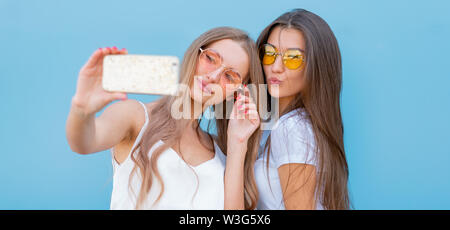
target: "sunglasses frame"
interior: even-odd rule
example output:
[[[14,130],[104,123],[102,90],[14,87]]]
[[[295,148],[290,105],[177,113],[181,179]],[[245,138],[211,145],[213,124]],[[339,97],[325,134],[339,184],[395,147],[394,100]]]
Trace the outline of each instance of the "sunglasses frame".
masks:
[[[301,66],[300,64],[297,68],[291,69],[293,70],[298,69],[303,66],[304,66],[305,60],[304,56],[304,52],[302,49],[298,48],[290,48],[283,52],[278,52],[278,49],[274,45],[267,43],[265,44],[264,44],[262,48],[264,49],[263,56],[263,58],[266,54],[265,47],[268,46],[273,47],[275,51],[274,56],[274,61],[270,64],[263,64],[266,65],[271,65],[275,63],[278,56],[281,56],[283,59],[283,63],[286,68],[290,69],[292,68],[287,67],[286,63],[285,62],[286,57],[285,55],[287,51],[289,51],[296,50],[300,52],[300,56],[302,61]]]
[[[207,74],[211,73],[220,69],[223,69],[220,72],[220,74],[227,70],[229,70],[236,73],[239,77],[241,84],[243,83],[243,79],[240,73],[236,71],[230,67],[225,66],[223,63],[223,58],[221,54],[215,50],[211,48],[202,49],[200,46],[199,51],[200,49],[199,59],[203,52],[204,52],[208,50],[213,52],[217,54],[219,56],[221,65],[216,69],[208,73]]]

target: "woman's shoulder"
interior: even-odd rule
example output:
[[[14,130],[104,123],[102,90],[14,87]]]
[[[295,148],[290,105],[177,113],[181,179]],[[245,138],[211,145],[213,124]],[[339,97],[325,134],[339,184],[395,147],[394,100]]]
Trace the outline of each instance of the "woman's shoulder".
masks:
[[[308,115],[304,109],[297,109],[296,111],[292,111],[284,115],[278,120],[278,124],[271,130],[271,141],[272,155],[276,158],[279,165],[286,163],[306,163],[315,164],[315,143],[314,133]]]
[[[309,116],[308,112],[303,108],[298,108],[287,113],[280,117],[276,124],[272,130],[272,134],[276,134],[297,135],[313,135],[312,125]]]
[[[114,104],[117,108],[116,109],[124,111],[127,111],[128,115],[127,117],[132,120],[132,124],[133,124],[132,130],[133,130],[130,138],[133,139],[138,135],[142,128],[145,124],[147,119],[149,119],[149,112],[155,104],[155,102],[146,103],[133,99],[126,99],[128,100],[120,101]]]

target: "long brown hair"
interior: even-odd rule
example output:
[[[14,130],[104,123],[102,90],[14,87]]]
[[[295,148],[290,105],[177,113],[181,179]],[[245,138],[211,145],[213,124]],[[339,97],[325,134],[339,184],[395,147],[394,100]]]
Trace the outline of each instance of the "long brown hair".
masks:
[[[302,9],[295,9],[280,16],[264,29],[257,40],[257,45],[260,52],[259,56],[262,61],[263,55],[262,49],[275,27],[298,29],[303,34],[306,45],[305,87],[301,91],[279,115],[285,114],[297,108],[303,108],[307,113],[307,118],[311,123],[314,134],[315,144],[314,152],[318,158],[319,165],[316,187],[316,194],[319,194],[318,198],[325,209],[350,209],[350,202],[347,185],[349,172],[345,154],[343,139],[343,126],[340,108],[340,96],[342,81],[341,57],[338,43],[328,24],[318,15]],[[268,141],[268,155],[270,152],[270,135]]]
[[[149,115],[150,120],[141,140],[131,154],[131,157],[135,164],[130,176],[130,183],[132,178],[138,168],[141,176],[142,183],[137,200],[136,209],[139,209],[147,197],[154,182],[153,175],[161,185],[161,189],[158,197],[154,203],[159,201],[164,191],[164,183],[160,174],[157,168],[157,161],[160,156],[165,150],[178,143],[183,132],[190,120],[188,119],[176,119],[171,116],[171,111],[175,102],[179,100],[190,100],[190,90],[181,91],[181,87],[176,96],[165,96],[158,100],[152,108]],[[184,85],[191,86],[196,69],[199,53],[199,49],[222,39],[230,39],[239,43],[248,55],[249,61],[249,68],[248,75],[244,77],[244,83],[262,84],[263,80],[262,70],[258,58],[258,53],[255,42],[243,31],[229,27],[218,27],[205,32],[192,43],[185,53],[183,59],[180,70],[180,84]],[[255,209],[258,197],[257,190],[253,172],[254,163],[257,154],[260,135],[260,131],[258,128],[249,139],[244,168],[246,173],[244,178],[245,204],[245,209]],[[227,116],[222,113],[222,119],[213,119],[217,128],[217,144],[226,155],[227,150],[226,146],[227,142],[226,137],[228,122]],[[150,157],[148,153],[152,146],[160,140],[164,141],[162,145],[154,149]],[[197,131],[197,136],[199,136],[199,127],[202,120],[200,117],[194,124]],[[226,100],[215,106],[224,106],[223,103],[231,103]],[[180,105],[180,110],[183,111],[183,105]],[[212,125],[208,122],[208,129]],[[132,154],[137,150],[137,154]],[[218,113],[219,109],[214,112]]]

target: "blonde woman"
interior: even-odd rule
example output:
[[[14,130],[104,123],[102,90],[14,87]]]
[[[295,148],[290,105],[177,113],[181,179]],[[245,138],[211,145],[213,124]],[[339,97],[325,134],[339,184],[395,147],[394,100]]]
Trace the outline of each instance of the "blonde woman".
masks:
[[[218,209],[255,208],[257,196],[256,185],[253,176],[253,163],[257,154],[259,138],[259,121],[254,103],[243,95],[234,103],[233,94],[240,85],[249,83],[262,84],[262,71],[258,58],[255,44],[244,31],[227,27],[219,27],[204,33],[191,44],[184,56],[180,71],[180,85],[188,86],[186,91],[181,86],[177,96],[165,96],[154,102],[145,104],[139,101],[127,99],[125,93],[112,93],[104,91],[101,86],[102,60],[105,55],[118,55],[127,54],[126,49],[103,48],[94,52],[79,73],[76,92],[72,99],[72,103],[66,126],[68,143],[73,151],[82,154],[89,154],[111,149],[114,174],[110,209]],[[222,110],[213,111],[222,119],[215,119],[218,137],[213,137],[199,128],[200,118],[203,111],[210,106],[226,108],[231,103],[232,111]],[[94,115],[111,102],[118,99],[122,100],[108,106],[98,118]],[[191,116],[179,118],[174,117],[174,111],[180,111]],[[227,166],[219,158],[220,154],[227,155]],[[238,178],[235,180],[227,180],[227,178]]]

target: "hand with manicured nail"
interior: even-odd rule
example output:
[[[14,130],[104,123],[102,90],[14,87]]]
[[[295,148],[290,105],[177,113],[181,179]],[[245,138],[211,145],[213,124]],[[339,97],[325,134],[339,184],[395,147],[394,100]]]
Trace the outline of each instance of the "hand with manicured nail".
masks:
[[[122,55],[128,53],[126,49],[119,50],[115,47],[111,48],[107,47],[108,48],[100,48],[93,53],[84,65],[79,72],[77,84],[76,92],[72,99],[72,103],[86,114],[91,114],[99,111],[109,103],[115,100],[126,99],[127,97],[126,93],[113,93],[104,90],[102,86],[103,58],[107,55]]]
[[[228,126],[228,139],[234,142],[239,143],[246,143],[255,130],[259,127],[260,123],[259,113],[257,111],[257,107],[250,95],[250,90],[246,87],[244,87],[244,94],[239,94],[235,103],[232,109],[230,120]]]

